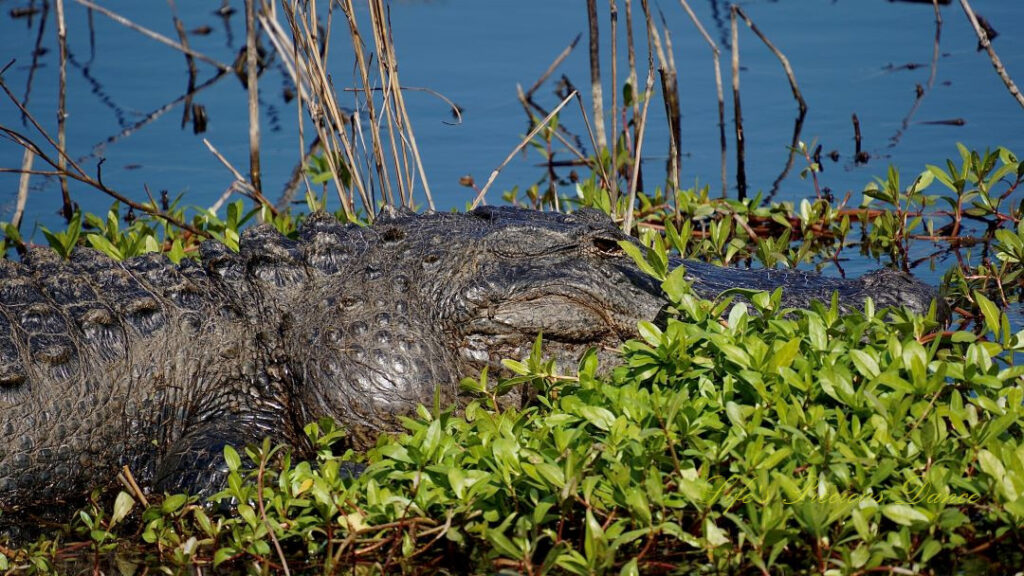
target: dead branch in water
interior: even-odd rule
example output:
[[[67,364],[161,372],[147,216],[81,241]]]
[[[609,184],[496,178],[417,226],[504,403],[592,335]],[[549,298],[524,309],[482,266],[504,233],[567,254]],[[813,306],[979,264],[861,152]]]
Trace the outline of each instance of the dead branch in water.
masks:
[[[143,27],[116,13],[88,0],[73,0],[79,4],[96,11],[127,27],[168,46],[208,63],[224,71],[230,71],[231,67],[220,62],[188,48],[160,34]]]
[[[198,73],[197,67],[193,56],[186,52],[184,54],[188,70],[188,80],[185,103],[183,109],[181,125],[183,129],[188,123],[191,117],[192,101],[192,94],[195,89]],[[173,0],[168,0],[168,4],[171,10],[173,22],[180,41],[183,47],[189,48],[188,37],[183,23],[178,16],[175,1]]]
[[[718,109],[721,157],[721,173],[722,195],[724,199],[727,195],[727,141],[724,112],[724,95],[721,72],[720,59],[720,49],[707,32],[689,5],[686,0],[679,0],[682,6],[711,49],[715,75]]]
[[[731,47],[732,81],[737,157],[737,185],[738,197],[741,201],[746,198],[747,187],[745,169],[745,139],[743,130],[740,94],[738,33],[737,16],[737,6],[731,6]]]
[[[738,15],[743,18],[748,27],[754,32],[778,59],[783,67],[790,85],[794,97],[797,101],[801,113],[805,113],[807,108],[806,103],[802,95],[787,57],[763,34],[739,6],[734,5],[733,8]]]
[[[0,87],[12,103],[18,108],[22,115],[55,152],[58,158],[54,158],[47,154],[30,138],[9,127],[0,125],[0,133],[20,147],[29,151],[55,170],[52,175],[78,181],[104,193],[121,203],[131,208],[167,222],[172,225],[204,238],[209,238],[208,233],[157,208],[156,204],[141,204],[106,186],[102,179],[102,159],[97,165],[97,173],[95,177],[88,175],[42,127],[32,114],[14,96],[0,74]],[[67,168],[61,169],[60,159],[66,164]],[[27,173],[40,173],[31,170]]]
[[[894,148],[900,141],[903,134],[909,127],[913,118],[927,94],[933,88],[936,77],[940,51],[941,30],[943,23],[939,6],[938,0],[932,0],[935,19],[935,31],[929,77],[925,88],[918,84],[915,91],[915,100],[901,122],[901,126],[889,140],[888,148]]]
[[[489,188],[502,170],[542,129],[546,128],[553,117],[560,112],[563,107],[573,98],[577,95],[575,89],[555,107],[550,114],[537,124],[526,137],[522,139],[519,143],[499,166],[493,170],[487,181],[478,193],[473,202],[470,209],[476,208],[483,200]]]
[[[972,8],[967,0],[960,0],[961,5],[970,23],[974,29],[981,45],[988,53],[993,66],[995,70],[1006,86],[1010,93],[1023,108],[1024,106],[1024,95],[1012,80],[998,56],[993,48],[988,34],[985,30],[979,23],[978,19]]]

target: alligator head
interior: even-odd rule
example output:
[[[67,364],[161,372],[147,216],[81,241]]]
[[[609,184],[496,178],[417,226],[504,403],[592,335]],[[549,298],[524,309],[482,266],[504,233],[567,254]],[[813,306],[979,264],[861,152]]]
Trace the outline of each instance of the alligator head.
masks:
[[[545,338],[545,353],[554,357],[560,368],[568,370],[590,346],[607,355],[637,333],[637,321],[656,318],[667,303],[657,281],[644,274],[617,244],[626,238],[606,215],[586,209],[570,215],[503,208],[480,208],[466,215],[439,213],[419,215],[404,211],[384,212],[372,228],[344,227],[318,216],[306,226],[302,244],[314,281],[305,285],[291,308],[290,365],[308,419],[328,414],[351,428],[365,428],[366,434],[354,429],[356,446],[368,444],[379,431],[397,428],[395,417],[411,413],[417,404],[431,405],[437,392],[444,407],[459,403],[458,379],[475,375],[485,366],[498,373],[502,358],[524,358],[539,333]]]
[[[601,355],[609,354],[637,333],[637,323],[642,320],[654,320],[668,303],[658,282],[640,270],[618,243],[629,240],[604,213],[585,209],[571,215],[546,214],[542,217],[518,210],[503,208],[478,209],[472,214],[481,224],[476,240],[459,248],[466,260],[437,289],[442,298],[439,319],[452,334],[461,361],[466,368],[496,367],[501,359],[525,357],[538,334],[544,335],[546,353],[552,356],[564,371],[574,364],[588,347],[596,347]]]
[[[485,366],[499,373],[502,359],[525,358],[539,333],[544,337],[546,353],[562,371],[571,371],[587,348],[597,348],[599,357],[611,358],[623,342],[636,336],[639,320],[656,320],[668,303],[658,282],[644,273],[622,249],[619,241],[632,241],[605,214],[585,208],[573,214],[545,213],[521,209],[484,207],[465,214],[435,213],[418,215],[405,211],[385,211],[372,228],[343,227],[327,217],[312,217],[299,244],[313,281],[303,283],[288,308],[291,350],[287,353],[300,395],[313,395],[298,402],[307,421],[326,414],[349,426],[369,431],[356,444],[370,443],[378,431],[398,428],[394,417],[411,413],[417,404],[432,405],[438,393],[443,407],[459,404],[458,378],[475,375]],[[699,295],[712,298],[730,287],[770,290],[783,285],[785,306],[806,306],[812,298],[827,301],[835,290],[846,308],[860,306],[864,296],[881,296],[893,282],[831,279],[798,271],[751,271],[687,261],[687,276]],[[911,292],[927,303],[934,291],[910,279]]]

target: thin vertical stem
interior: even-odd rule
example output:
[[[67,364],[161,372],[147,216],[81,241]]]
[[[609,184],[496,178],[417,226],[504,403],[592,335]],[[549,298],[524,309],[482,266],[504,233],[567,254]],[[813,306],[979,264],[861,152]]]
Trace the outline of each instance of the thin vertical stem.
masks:
[[[646,84],[643,109],[640,117],[634,157],[633,169],[623,226],[623,231],[628,234],[631,231],[633,223],[634,206],[640,179],[640,171],[642,148],[643,141],[646,124],[648,108],[653,90],[654,82],[653,65],[649,70]]]
[[[633,25],[631,5],[631,0],[625,0],[627,31],[627,55],[629,70],[629,75],[628,79],[633,95],[631,99],[632,109],[632,116],[634,119],[633,141],[635,141],[638,127],[636,125],[635,119],[639,117],[640,112],[638,95],[638,76],[636,70],[635,41],[633,31]]]
[[[712,51],[717,94],[721,156],[721,173],[722,195],[724,199],[727,195],[727,143],[726,126],[724,116],[724,95],[720,63],[720,49],[702,25],[686,0],[680,0],[682,6],[710,47]]]
[[[594,112],[594,126],[598,143],[602,150],[607,148],[607,138],[605,129],[602,85],[600,75],[599,24],[597,14],[596,0],[587,0],[587,7],[589,27],[589,44],[592,101]]]
[[[742,115],[740,95],[738,31],[737,14],[737,7],[732,5],[731,10],[732,80],[735,126],[737,149],[737,185],[738,197],[741,201],[746,198],[747,187],[745,169],[745,141],[742,120]]]
[[[606,183],[609,189],[610,204],[614,210],[618,200],[617,154],[618,131],[617,127],[618,109],[617,96],[618,92],[617,65],[617,27],[618,17],[617,0],[609,0],[610,16],[611,58],[611,78],[612,94],[611,117],[611,127],[610,136],[611,140],[610,155],[612,176]],[[598,156],[598,161],[603,165],[603,158]],[[600,150],[595,150],[598,155]]]
[[[27,202],[28,191],[30,178],[35,155],[31,147],[25,147],[21,169],[16,206],[11,222],[15,229],[20,230],[20,225]]]
[[[58,111],[57,115],[58,129],[58,142],[59,150],[67,151],[66,138],[66,126],[67,58],[66,29],[63,0],[56,0],[57,31],[59,50],[59,66]],[[60,179],[62,198],[62,215],[69,223],[72,216],[73,208],[68,185],[66,156],[62,154],[58,156],[58,170],[61,174]]]
[[[351,40],[365,94],[365,102],[370,121],[371,141],[375,166],[386,202],[390,196],[390,183],[384,163],[384,155],[381,143],[381,139],[373,97],[373,86],[369,77],[369,70],[363,48],[363,41],[357,25],[354,6],[351,0],[344,0],[343,11],[349,25]],[[372,206],[366,206],[367,210],[372,212]]]
[[[256,0],[245,0],[246,22],[247,89],[248,97],[249,138],[250,156],[250,179],[257,196],[262,195],[260,153],[260,130],[258,92],[258,73],[259,57],[256,44],[257,23],[254,4]]]

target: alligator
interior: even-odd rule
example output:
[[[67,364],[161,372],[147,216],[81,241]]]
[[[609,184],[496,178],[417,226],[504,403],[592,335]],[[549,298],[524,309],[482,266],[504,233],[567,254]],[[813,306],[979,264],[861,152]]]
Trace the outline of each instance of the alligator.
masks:
[[[459,406],[458,379],[487,367],[500,371],[500,359],[523,357],[541,332],[549,354],[568,367],[590,346],[609,359],[624,341],[637,335],[637,321],[658,319],[668,304],[658,281],[642,272],[619,243],[631,240],[603,213],[585,209],[566,214],[487,206],[464,214],[384,210],[372,226],[344,225],[325,213],[311,213],[293,240],[265,224],[244,231],[238,253],[213,240],[200,244],[200,261],[186,259],[176,265],[157,253],[118,262],[89,248],[77,248],[66,261],[46,247],[31,247],[19,262],[0,261],[0,509],[16,514],[30,506],[57,507],[81,502],[91,488],[111,480],[124,465],[148,489],[208,493],[224,481],[223,447],[273,439],[308,455],[310,448],[302,426],[329,416],[347,429],[349,446],[363,450],[381,433],[401,430],[398,418],[439,397],[444,406]],[[714,297],[727,288],[772,289],[782,285],[786,306],[806,306],[812,298],[828,301],[835,290],[844,306],[857,307],[869,296],[880,306],[903,305],[923,313],[935,297],[934,290],[905,274],[884,269],[856,280],[833,279],[798,271],[750,271],[686,261],[686,276],[699,296]]]

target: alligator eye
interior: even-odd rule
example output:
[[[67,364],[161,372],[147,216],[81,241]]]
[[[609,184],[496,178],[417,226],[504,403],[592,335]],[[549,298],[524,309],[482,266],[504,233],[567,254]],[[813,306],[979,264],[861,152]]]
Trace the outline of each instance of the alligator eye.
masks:
[[[620,256],[624,252],[619,244],[617,239],[605,237],[594,237],[592,241],[594,247],[599,254],[607,256]]]

